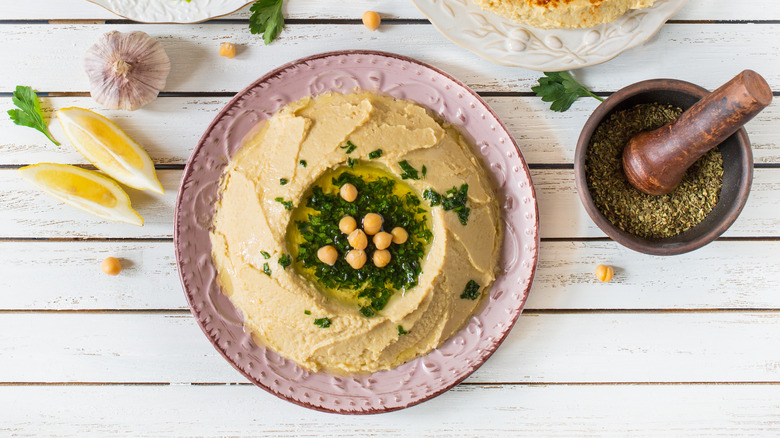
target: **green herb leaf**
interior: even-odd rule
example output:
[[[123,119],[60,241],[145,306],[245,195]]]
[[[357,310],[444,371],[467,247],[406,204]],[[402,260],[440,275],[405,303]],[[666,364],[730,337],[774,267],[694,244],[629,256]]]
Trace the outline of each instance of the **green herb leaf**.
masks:
[[[263,264],[263,271],[266,275],[270,277],[271,275],[271,271],[268,263],[267,262]]]
[[[473,280],[469,280],[463,292],[460,296],[461,300],[462,299],[476,300],[480,295],[479,291],[480,285]]]
[[[283,254],[283,255],[279,257],[278,262],[280,266],[284,269],[291,265],[292,262],[290,256],[287,254]]]
[[[39,131],[45,135],[51,142],[60,147],[60,143],[53,138],[43,118],[42,110],[39,99],[31,87],[25,86],[17,86],[13,94],[12,102],[20,109],[13,109],[8,111],[10,118],[16,125],[30,127]]]
[[[470,214],[470,208],[466,205],[468,200],[468,184],[462,184],[460,188],[454,187],[447,191],[445,195],[441,195],[432,189],[426,189],[423,193],[423,198],[429,201],[431,207],[442,205],[445,211],[454,211],[458,216],[460,223],[466,227]]]
[[[375,159],[381,157],[383,153],[382,149],[376,149],[368,154],[369,159]]]
[[[426,177],[427,171],[427,167],[424,165],[423,164],[421,171],[423,179],[424,178]]]
[[[331,326],[331,320],[326,317],[322,317],[324,318],[319,318],[314,320],[314,324],[320,327],[321,328],[327,328]]]
[[[281,178],[280,181],[280,185],[284,185],[288,184],[289,180],[285,178]]]
[[[261,255],[266,259],[270,259],[271,255],[266,251],[260,251]]]
[[[249,8],[252,13],[249,20],[249,27],[252,34],[263,34],[263,40],[266,45],[270,44],[279,34],[284,27],[284,18],[282,12],[282,8],[283,0],[258,0]]]
[[[345,144],[342,146],[339,147],[342,149],[346,149],[345,153],[348,154],[349,154],[355,150],[358,147],[351,142],[352,141],[347,140]]]
[[[311,315],[311,311],[309,310],[304,310],[304,314],[309,315]]]
[[[600,101],[605,100],[594,94],[575,80],[569,72],[545,72],[543,77],[538,80],[539,85],[531,88],[544,102],[552,102],[550,109],[554,111],[561,112],[567,111],[578,98],[590,96]]]
[[[357,160],[352,158],[348,158],[347,162],[347,166],[351,168],[355,167],[354,166],[357,162]]]
[[[286,210],[292,210],[293,206],[293,202],[291,201],[286,201],[281,197],[277,197],[273,200],[282,204]]]
[[[402,326],[403,325],[398,325],[397,327],[398,335],[400,336],[407,335],[409,332],[405,330]]]
[[[403,160],[398,163],[401,168],[404,172],[400,175],[402,179],[409,179],[418,180],[420,179],[417,170],[409,164],[407,160]]]
[[[301,167],[306,168],[307,166],[307,161],[305,160],[300,160],[299,163]]]

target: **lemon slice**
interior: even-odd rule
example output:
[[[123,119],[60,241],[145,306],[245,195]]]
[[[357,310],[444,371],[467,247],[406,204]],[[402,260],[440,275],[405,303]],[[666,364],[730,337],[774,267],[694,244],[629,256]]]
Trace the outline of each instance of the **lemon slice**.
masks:
[[[57,110],[57,116],[68,138],[76,149],[98,168],[118,181],[136,189],[149,190],[163,195],[164,191],[156,175],[153,162],[143,148],[133,140],[116,125],[106,118],[92,111],[75,107]]]
[[[140,226],[144,223],[143,219],[131,206],[129,196],[115,181],[99,173],[73,166],[53,163],[42,163],[18,169],[20,176],[42,191],[66,203],[99,217],[113,221],[124,222]]]

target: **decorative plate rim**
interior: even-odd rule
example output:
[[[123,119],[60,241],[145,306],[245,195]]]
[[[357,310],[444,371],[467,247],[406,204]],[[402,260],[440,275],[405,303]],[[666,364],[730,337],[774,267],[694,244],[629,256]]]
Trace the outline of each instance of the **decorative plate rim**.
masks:
[[[141,19],[125,12],[120,12],[115,10],[108,4],[107,0],[86,0],[122,18],[140,23],[149,24],[195,24],[204,22],[212,19],[226,16],[234,13],[243,8],[255,0],[235,0],[235,6],[231,6],[232,9],[226,11],[212,12],[206,13],[207,16],[202,15],[197,18],[184,20],[155,20]],[[167,0],[166,4],[173,3],[174,0]]]
[[[629,50],[647,41],[685,4],[687,0],[659,0],[651,7],[630,11],[612,22],[588,28],[570,29],[541,29],[515,22],[489,11],[484,10],[471,0],[411,0],[420,11],[442,35],[457,45],[469,50],[487,60],[500,65],[525,68],[538,71],[559,71],[576,69],[604,63]],[[578,65],[565,64],[560,59],[543,65],[538,62],[529,62],[533,57],[526,50],[530,42],[538,41],[542,46],[534,54],[550,54],[551,49],[542,41],[551,38],[562,46],[557,49],[565,49],[570,55],[579,56],[580,54],[569,48],[563,40],[580,39],[581,43],[580,47],[591,45],[588,41],[590,32],[605,33],[612,31],[627,21],[649,16],[657,21],[649,23],[648,28],[642,29],[641,23],[625,35],[632,36],[622,46],[614,48],[601,55],[594,56]],[[472,44],[465,40],[471,30],[445,23],[446,18],[433,7],[437,3],[441,5],[442,10],[448,10],[452,21],[467,13],[472,21],[462,18],[458,24],[480,24],[489,26],[493,29],[505,28],[507,36],[513,32],[520,37],[515,41],[503,35],[499,36],[492,35],[494,40],[488,43]],[[512,47],[520,49],[511,59],[501,60],[484,49],[488,44],[502,43],[508,46],[504,52],[515,51]],[[643,30],[644,34],[638,38],[630,33]],[[492,36],[488,33],[482,37]]]
[[[215,348],[230,365],[255,385],[284,400],[303,407],[324,412],[351,415],[361,415],[382,413],[395,411],[416,405],[429,400],[456,386],[471,375],[489,359],[508,336],[523,310],[533,283],[538,263],[540,239],[539,228],[539,210],[535,191],[528,166],[517,143],[498,116],[478,94],[450,75],[433,66],[409,57],[387,52],[367,50],[341,50],[311,55],[284,64],[267,73],[238,93],[222,108],[206,129],[194,149],[183,171],[175,203],[173,236],[177,269],[184,293],[191,311],[202,331]],[[434,390],[403,405],[363,409],[336,409],[296,399],[282,393],[260,381],[238,365],[207,329],[199,316],[201,312],[192,301],[182,268],[182,245],[180,239],[181,212],[182,199],[186,190],[185,183],[193,172],[194,159],[204,145],[211,132],[222,120],[233,106],[242,99],[256,87],[282,74],[286,71],[308,62],[330,57],[347,57],[354,55],[370,55],[404,61],[428,69],[458,85],[481,104],[494,118],[502,131],[506,133],[513,149],[522,164],[521,173],[528,181],[528,189],[531,195],[533,218],[532,239],[531,259],[527,261],[530,267],[527,283],[520,292],[522,296],[517,311],[497,338],[494,338],[486,349],[486,354],[478,357],[474,364],[468,364],[467,370],[458,378],[441,386],[438,390]],[[404,365],[420,361],[439,350],[440,346],[423,356],[419,357],[391,370],[375,372],[369,375],[396,370]],[[472,318],[485,310],[486,303],[491,300],[493,296],[488,296],[483,299],[479,309]],[[464,325],[451,339],[467,329]],[[341,377],[327,372],[312,373]],[[505,274],[500,272],[496,282]],[[504,213],[504,205],[500,209]]]

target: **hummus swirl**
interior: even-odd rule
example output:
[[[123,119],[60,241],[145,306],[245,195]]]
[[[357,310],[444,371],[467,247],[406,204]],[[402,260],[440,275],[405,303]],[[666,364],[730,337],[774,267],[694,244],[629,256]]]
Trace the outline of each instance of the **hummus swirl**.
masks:
[[[630,10],[646,8],[653,5],[656,0],[474,0],[475,3],[485,9],[515,21],[534,27],[546,29],[551,28],[586,28],[613,21]]]
[[[414,103],[368,93],[333,94],[299,100],[286,106],[249,137],[227,167],[220,183],[221,198],[216,207],[211,236],[212,252],[222,290],[243,314],[245,329],[261,344],[311,370],[326,370],[342,372],[369,372],[392,368],[436,348],[459,329],[473,313],[495,278],[501,239],[498,206],[486,173],[462,137],[453,128],[439,124],[424,108]],[[427,166],[424,179],[402,181],[421,195],[427,188],[441,193],[468,183],[468,205],[472,211],[465,226],[454,212],[431,206],[430,221],[433,236],[421,262],[421,273],[416,286],[395,292],[382,310],[372,317],[363,316],[355,305],[331,297],[299,270],[298,262],[284,268],[277,260],[293,253],[287,233],[293,213],[279,199],[299,206],[320,176],[345,164],[348,158],[380,167],[397,180],[404,173],[398,162],[405,161],[417,169]],[[478,300],[460,298],[470,280],[480,285]],[[356,146],[348,156],[342,146],[348,141]],[[370,152],[382,149],[380,158],[369,158]],[[326,327],[313,321],[328,318]]]

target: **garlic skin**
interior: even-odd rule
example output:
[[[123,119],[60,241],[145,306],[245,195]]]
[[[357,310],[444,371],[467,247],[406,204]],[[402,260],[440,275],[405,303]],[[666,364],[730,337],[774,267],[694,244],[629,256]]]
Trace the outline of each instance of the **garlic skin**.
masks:
[[[171,65],[165,50],[159,42],[144,32],[138,31],[126,33],[112,31],[106,34],[86,52],[84,67],[89,78],[92,99],[110,109],[135,110],[156,99],[159,92],[164,88]]]

